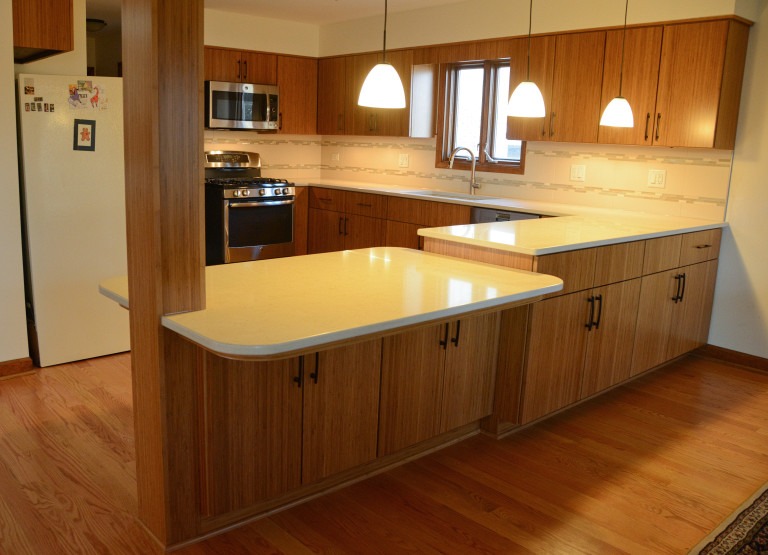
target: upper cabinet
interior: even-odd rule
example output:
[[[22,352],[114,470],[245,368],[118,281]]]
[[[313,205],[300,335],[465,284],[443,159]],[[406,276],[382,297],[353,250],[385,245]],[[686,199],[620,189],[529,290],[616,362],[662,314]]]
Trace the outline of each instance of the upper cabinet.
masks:
[[[74,47],[73,36],[73,0],[12,0],[13,24],[14,62],[19,63],[24,63],[60,53],[72,51]]]
[[[344,134],[346,130],[346,63],[346,57],[321,58],[318,63],[317,118],[317,131],[321,134]]]
[[[277,84],[277,55],[268,53],[235,50],[226,48],[209,47],[205,46],[204,69],[205,80],[209,80],[229,82],[239,82],[272,85]]]
[[[508,118],[507,138],[513,139],[591,143],[597,142],[598,125],[600,116],[599,106],[600,100],[606,32],[601,31],[596,32],[564,34],[556,36],[538,37],[531,40],[531,79],[539,85],[545,100],[546,114],[545,118]],[[528,63],[527,58],[528,38],[516,40],[513,46],[510,71],[510,85],[512,91],[520,81],[526,80]]]
[[[634,128],[624,128],[599,126],[599,142],[605,144],[653,145],[653,121],[655,110],[663,30],[661,26],[649,27],[627,29],[625,38],[622,30],[610,31],[607,34],[600,114],[604,111],[609,102],[619,94],[622,57],[622,44],[625,40],[624,55],[622,94],[629,101],[634,117]]]
[[[701,147],[730,149],[734,147],[740,97],[748,37],[748,26],[735,20],[665,25],[659,75],[653,136],[653,144],[665,146]]]
[[[317,134],[318,63],[316,59],[300,57],[279,55],[277,59],[277,82],[279,89],[279,132],[287,134]]]

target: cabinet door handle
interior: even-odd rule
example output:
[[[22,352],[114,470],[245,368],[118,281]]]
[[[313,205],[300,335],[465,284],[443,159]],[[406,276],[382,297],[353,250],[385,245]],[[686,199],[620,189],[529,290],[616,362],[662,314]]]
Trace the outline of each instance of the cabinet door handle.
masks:
[[[293,378],[294,384],[295,382],[300,389],[303,385],[304,377],[304,355],[299,358],[299,363],[298,374]]]
[[[550,123],[550,137],[553,137],[555,133],[554,123],[556,115],[557,114],[553,111],[551,114]]]
[[[237,79],[240,80],[242,79],[241,74],[241,61],[239,60],[237,60]]]
[[[661,117],[662,117],[661,113],[658,113],[657,116],[656,126],[655,133],[655,140],[658,141],[660,137],[660,127]]]
[[[337,119],[337,130],[341,132],[344,128],[343,124],[344,118],[343,120],[344,116],[343,114],[338,114]]]
[[[589,313],[588,322],[585,326],[589,332],[591,331],[594,325],[595,307],[595,296],[590,296],[587,300],[590,306],[589,309]]]
[[[677,274],[674,278],[675,279],[677,283],[675,296],[672,297],[672,300],[676,303],[678,303],[681,299],[682,276],[681,274]]]
[[[447,349],[449,332],[449,323],[444,324],[444,330],[443,337],[440,341],[439,339],[439,345],[444,348],[445,351]]]
[[[683,302],[686,289],[687,279],[686,273],[684,271],[681,276],[682,285],[682,289],[681,293],[679,297],[680,302]]]
[[[283,120],[282,112],[281,111],[278,115],[278,130],[282,130],[283,124],[282,122]]]
[[[349,220],[348,218],[344,218],[344,236],[347,236],[348,234],[348,224]]]
[[[649,125],[651,118],[651,114],[647,113],[645,126],[644,139],[646,142],[649,138]]]
[[[311,372],[309,376],[313,381],[314,385],[318,383],[319,371],[319,352],[315,352],[315,367],[314,372]],[[303,356],[302,359],[303,361]]]
[[[597,318],[594,324],[594,329],[599,329],[601,321],[602,316],[603,302],[603,298],[601,293],[594,298],[598,301],[598,305]]]
[[[451,340],[455,347],[458,347],[459,343],[461,322],[462,321],[458,320],[456,322],[456,333],[454,337]]]
[[[248,69],[247,60],[246,60],[244,61],[243,62],[243,80],[247,80],[248,78]]]
[[[542,137],[546,137],[546,120],[544,119],[542,123],[541,134]]]
[[[344,235],[344,219],[343,217],[339,217],[338,228],[338,234],[340,235]]]

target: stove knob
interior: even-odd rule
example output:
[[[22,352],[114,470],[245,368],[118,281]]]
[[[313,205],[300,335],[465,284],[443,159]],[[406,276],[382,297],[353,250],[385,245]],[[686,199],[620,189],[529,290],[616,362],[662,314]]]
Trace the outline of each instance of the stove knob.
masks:
[[[262,196],[266,195],[267,194],[267,190],[265,189],[259,189],[259,195]]]
[[[288,195],[290,192],[291,191],[287,188],[283,188],[282,192],[284,195]]]
[[[281,194],[281,189],[279,188],[274,188],[274,193],[277,197],[278,196]]]
[[[242,196],[246,196],[244,197],[250,196],[250,190],[246,190],[248,189],[242,191]]]
[[[235,190],[234,192],[234,196],[237,197],[241,196],[240,195],[240,191],[239,190]]]

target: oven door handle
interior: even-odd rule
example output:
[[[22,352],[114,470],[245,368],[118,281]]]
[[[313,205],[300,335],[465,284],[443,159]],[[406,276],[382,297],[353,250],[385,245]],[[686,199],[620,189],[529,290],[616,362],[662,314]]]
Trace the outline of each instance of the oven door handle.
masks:
[[[267,206],[273,206],[293,204],[295,200],[291,199],[289,200],[272,201],[254,202],[236,202],[228,201],[229,208],[249,208]]]

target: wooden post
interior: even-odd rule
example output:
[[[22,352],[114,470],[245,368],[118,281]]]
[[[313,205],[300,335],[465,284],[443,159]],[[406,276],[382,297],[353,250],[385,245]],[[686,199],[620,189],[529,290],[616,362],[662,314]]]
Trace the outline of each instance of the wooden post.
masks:
[[[193,349],[161,326],[161,315],[201,309],[205,301],[203,242],[202,166],[203,136],[202,110],[203,0],[122,0],[124,91],[126,196],[131,338],[139,517],[162,544],[168,546],[197,534],[197,507],[196,414],[195,381],[197,361]]]

